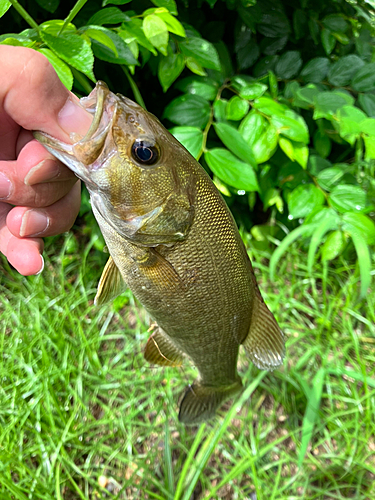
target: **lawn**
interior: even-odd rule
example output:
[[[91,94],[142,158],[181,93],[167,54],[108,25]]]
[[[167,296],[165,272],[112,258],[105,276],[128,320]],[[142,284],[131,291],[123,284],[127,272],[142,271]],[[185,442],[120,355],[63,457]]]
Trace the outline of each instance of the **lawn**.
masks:
[[[239,367],[246,390],[235,403],[224,406],[215,420],[197,427],[185,427],[177,421],[178,401],[186,385],[194,380],[194,368],[188,365],[182,369],[153,367],[146,363],[142,354],[151,320],[129,291],[109,306],[98,308],[93,305],[96,286],[107,256],[94,248],[95,238],[90,240],[75,228],[73,233],[49,240],[45,254],[46,266],[41,276],[24,278],[11,269],[3,258],[0,264],[0,340],[2,353],[0,367],[0,496],[1,500],[50,499],[161,499],[165,500],[238,499],[265,500],[294,499],[375,499],[375,292],[370,290],[365,300],[358,301],[359,282],[358,270],[343,260],[328,268],[316,263],[313,277],[307,273],[306,252],[293,246],[278,265],[274,283],[270,281],[267,254],[258,250],[250,253],[264,297],[287,337],[287,355],[283,367],[272,372],[259,372],[241,352]]]

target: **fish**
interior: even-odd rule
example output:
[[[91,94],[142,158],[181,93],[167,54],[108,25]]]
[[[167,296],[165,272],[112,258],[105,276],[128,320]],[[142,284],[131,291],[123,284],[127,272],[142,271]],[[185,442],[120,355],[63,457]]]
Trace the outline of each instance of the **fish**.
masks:
[[[148,362],[165,367],[179,367],[189,360],[197,369],[198,377],[185,391],[179,409],[179,420],[186,425],[195,425],[212,418],[220,406],[243,390],[243,384],[236,368],[241,344],[251,361],[260,369],[272,370],[283,362],[285,351],[284,335],[261,296],[249,257],[232,214],[206,171],[166,129],[156,117],[128,98],[111,92],[104,82],[98,82],[89,96],[80,99],[81,106],[94,116],[90,128],[84,137],[72,134],[72,144],[65,143],[41,131],[35,131],[34,136],[51,153],[71,169],[86,185],[90,195],[92,209],[106,243],[110,255],[99,282],[94,304],[99,306],[113,299],[129,287],[156,323],[145,347],[144,356]]]

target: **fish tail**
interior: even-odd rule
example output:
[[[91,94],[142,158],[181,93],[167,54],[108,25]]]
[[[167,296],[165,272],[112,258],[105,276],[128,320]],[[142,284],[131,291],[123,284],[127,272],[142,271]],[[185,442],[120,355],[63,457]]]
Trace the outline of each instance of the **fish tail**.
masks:
[[[240,378],[237,381],[229,385],[216,387],[202,384],[198,382],[188,387],[180,405],[179,421],[187,425],[194,425],[205,421],[213,417],[217,408],[221,406],[224,402],[232,397],[242,390],[242,384]]]

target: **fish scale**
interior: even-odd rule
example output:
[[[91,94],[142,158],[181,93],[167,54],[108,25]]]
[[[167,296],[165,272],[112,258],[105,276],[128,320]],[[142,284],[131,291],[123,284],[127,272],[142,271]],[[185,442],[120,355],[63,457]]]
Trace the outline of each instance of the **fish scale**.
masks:
[[[241,391],[242,383],[237,372],[237,359],[241,343],[255,365],[263,369],[272,369],[281,364],[284,356],[284,337],[274,317],[265,304],[259,291],[250,261],[232,215],[207,173],[186,150],[162,125],[155,117],[127,98],[112,94],[103,82],[98,82],[95,90],[80,103],[94,114],[93,124],[84,138],[72,144],[66,144],[41,132],[35,132],[35,137],[52,153],[76,173],[86,184],[91,197],[92,208],[107,245],[110,256],[100,280],[95,301],[97,306],[112,299],[128,286],[157,324],[145,348],[145,358],[150,362],[164,366],[180,366],[188,357],[198,370],[198,378],[186,391],[180,406],[179,419],[186,424],[196,424],[213,417],[217,408],[225,401]]]

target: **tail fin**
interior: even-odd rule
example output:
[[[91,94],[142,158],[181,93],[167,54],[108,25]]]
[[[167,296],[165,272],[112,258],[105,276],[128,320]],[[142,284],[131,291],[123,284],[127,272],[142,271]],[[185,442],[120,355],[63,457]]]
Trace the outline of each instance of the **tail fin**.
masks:
[[[180,406],[179,417],[179,421],[187,425],[193,425],[198,424],[212,418],[215,414],[216,409],[229,399],[242,390],[242,382],[239,380],[229,386],[216,387],[204,385],[199,383],[195,383],[187,389]]]
[[[249,332],[243,343],[244,348],[252,361],[258,368],[271,370],[282,363],[285,353],[284,340],[284,336],[273,315],[264,302],[257,288],[255,296],[252,317]]]

